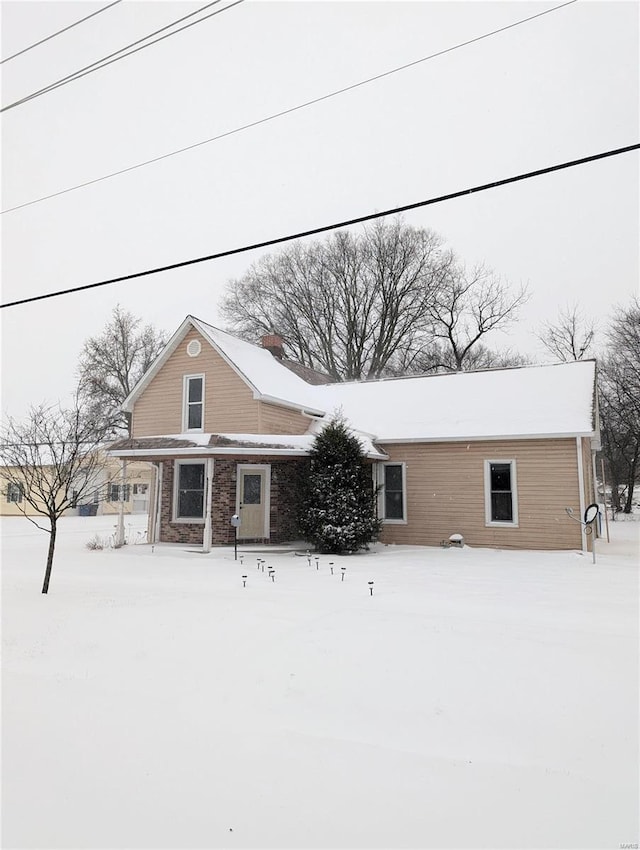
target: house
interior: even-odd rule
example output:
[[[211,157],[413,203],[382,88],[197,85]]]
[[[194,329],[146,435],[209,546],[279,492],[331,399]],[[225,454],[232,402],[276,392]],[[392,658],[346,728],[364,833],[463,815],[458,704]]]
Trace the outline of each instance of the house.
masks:
[[[119,514],[121,506],[125,514],[147,513],[149,509],[149,499],[153,478],[153,470],[150,464],[139,462],[127,465],[125,479],[123,480],[120,462],[111,457],[104,456],[104,465],[99,466],[90,492],[77,501],[74,506],[64,511],[64,516],[85,515]],[[12,468],[0,466],[0,516],[33,516],[46,513],[44,503],[38,497],[35,501],[40,510],[36,510],[25,498],[25,484],[14,479],[22,477],[13,473],[10,481],[7,471],[16,472]]]
[[[586,549],[584,529],[567,512],[568,507],[579,517],[594,498],[594,455],[599,440],[595,361],[337,384],[284,358],[278,335],[264,337],[261,346],[242,341],[189,315],[124,403],[132,415],[132,437],[113,444],[109,453],[124,463],[139,461],[153,464],[155,475],[151,495],[148,540],[209,546],[233,542],[232,514],[240,515],[239,540],[277,543],[296,538],[296,482],[318,430],[339,411],[359,438],[372,471],[372,485],[379,484],[378,511],[383,522],[382,543],[436,545],[458,532],[469,545],[505,548]]]

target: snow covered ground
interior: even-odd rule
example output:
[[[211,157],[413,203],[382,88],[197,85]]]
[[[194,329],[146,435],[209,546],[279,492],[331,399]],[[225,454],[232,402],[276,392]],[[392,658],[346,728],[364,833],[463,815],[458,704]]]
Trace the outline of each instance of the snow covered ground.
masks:
[[[576,552],[548,553],[382,547],[370,554],[320,559],[319,569],[289,551],[266,555],[276,581],[256,568],[256,553],[246,554],[242,568],[227,548],[205,555],[175,547],[127,546],[119,550],[88,551],[86,541],[113,531],[113,517],[63,519],[49,596],[40,594],[48,538],[23,519],[3,519],[2,847],[55,848],[431,848],[618,847],[638,841],[638,522],[612,524],[612,543],[599,542],[598,564]],[[145,518],[133,518],[132,540]]]

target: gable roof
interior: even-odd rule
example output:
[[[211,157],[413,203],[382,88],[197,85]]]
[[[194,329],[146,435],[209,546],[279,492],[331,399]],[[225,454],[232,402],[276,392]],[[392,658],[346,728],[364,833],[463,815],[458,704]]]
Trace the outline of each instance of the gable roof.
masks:
[[[123,404],[123,409],[131,411],[134,403],[193,327],[202,336],[252,390],[254,398],[322,416],[325,411],[318,408],[313,387],[284,365],[266,349],[233,336],[192,316],[187,316],[149,369],[136,385]]]
[[[596,397],[595,389],[596,363],[592,360],[544,366],[533,366],[321,385],[311,385],[262,347],[237,338],[192,316],[187,316],[162,352],[125,401],[124,410],[132,410],[133,404],[192,328],[198,331],[252,390],[254,398],[302,411],[321,418],[340,412],[354,429],[378,442],[431,441],[593,435],[597,432]],[[310,423],[309,433],[316,431],[320,422],[316,419]]]
[[[340,410],[353,427],[373,434],[377,442],[426,441],[553,436],[591,435],[596,431],[595,400],[596,363],[591,360],[546,366],[534,366],[372,381],[335,384],[315,388],[318,399],[329,413]]]

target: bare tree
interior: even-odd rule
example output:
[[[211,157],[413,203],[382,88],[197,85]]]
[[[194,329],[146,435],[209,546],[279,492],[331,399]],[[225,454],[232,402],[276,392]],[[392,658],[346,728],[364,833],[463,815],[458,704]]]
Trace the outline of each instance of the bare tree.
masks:
[[[25,423],[18,423],[10,417],[3,429],[0,456],[3,466],[0,470],[4,495],[20,505],[25,502],[38,514],[49,519],[49,528],[43,527],[23,510],[23,515],[39,528],[50,535],[45,574],[42,593],[48,592],[56,542],[57,524],[63,513],[93,492],[104,470],[104,458],[100,450],[106,428],[97,426],[94,417],[78,404],[69,409],[40,406],[32,407]]]
[[[400,370],[412,359],[417,348],[427,339],[429,308],[443,283],[453,256],[441,248],[441,240],[433,231],[413,228],[397,219],[390,223],[379,222],[357,235],[339,231],[323,242],[295,243],[279,254],[266,256],[251,267],[241,279],[230,282],[220,308],[232,331],[250,340],[274,331],[282,336],[287,354],[307,366],[324,371],[337,380],[377,378],[393,365]]]
[[[100,420],[106,418],[112,423],[113,434],[130,433],[131,414],[121,410],[122,404],[133,388],[158,355],[166,343],[166,335],[150,325],[142,326],[142,320],[118,306],[114,309],[110,320],[100,334],[85,341],[79,360],[79,392],[83,400],[87,401]]]
[[[561,311],[555,323],[544,323],[540,332],[538,338],[549,353],[560,362],[578,361],[593,356],[593,346],[596,334],[596,327],[594,322],[587,319],[576,304]]]
[[[448,266],[444,285],[440,287],[428,311],[428,320],[430,324],[431,342],[417,352],[411,364],[412,371],[458,371],[509,365],[522,365],[527,359],[510,351],[501,355],[487,348],[482,342],[490,332],[504,329],[515,321],[519,310],[530,297],[525,285],[514,292],[490,270],[483,266],[475,266],[470,273],[460,262],[451,262]]]
[[[599,371],[600,378],[599,387],[601,403],[602,449],[608,469],[608,476],[612,486],[612,500],[615,508],[631,513],[635,485],[640,467],[640,300],[636,295],[627,308],[618,307],[606,336],[608,344],[608,354],[601,360]],[[620,489],[624,494],[624,506],[621,502]]]
[[[523,366],[532,363],[530,358],[509,348],[501,351],[491,349],[481,343],[476,344],[469,350],[464,358],[460,369],[451,347],[440,343],[433,343],[420,351],[414,359],[409,370],[405,370],[404,375],[408,371],[419,373],[487,370],[488,369],[500,369]]]

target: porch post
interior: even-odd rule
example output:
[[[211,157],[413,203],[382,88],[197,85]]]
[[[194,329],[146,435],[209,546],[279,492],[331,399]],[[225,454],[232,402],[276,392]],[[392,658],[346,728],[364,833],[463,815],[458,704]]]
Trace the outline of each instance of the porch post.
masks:
[[[211,518],[212,504],[213,468],[214,463],[213,458],[209,457],[206,462],[205,489],[205,520],[203,538],[203,552],[207,553],[210,552],[212,543],[212,516]]]
[[[116,542],[118,546],[124,545],[125,541],[124,516],[124,500],[126,476],[127,461],[123,459],[121,462],[121,470],[119,494],[119,512],[116,537]]]
[[[149,502],[147,532],[147,543],[153,543],[158,542],[159,536],[159,510],[161,487],[160,479],[161,473],[160,463],[155,461],[149,462],[152,472],[152,479],[149,498]]]

